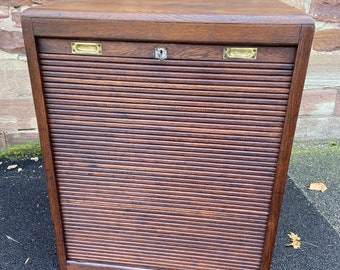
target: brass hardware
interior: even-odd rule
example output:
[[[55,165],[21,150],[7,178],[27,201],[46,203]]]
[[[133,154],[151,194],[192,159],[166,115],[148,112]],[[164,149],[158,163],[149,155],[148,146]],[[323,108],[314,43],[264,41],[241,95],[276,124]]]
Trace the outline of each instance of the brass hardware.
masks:
[[[165,48],[155,48],[155,58],[159,60],[166,60],[167,58],[167,49]]]
[[[251,60],[255,60],[257,56],[257,48],[247,48],[239,47],[236,47],[232,48],[224,48],[223,53],[223,59],[227,59],[225,60],[232,59],[236,59]]]
[[[94,55],[101,55],[102,53],[102,47],[100,43],[82,42],[72,42],[71,45],[72,53],[75,54]]]

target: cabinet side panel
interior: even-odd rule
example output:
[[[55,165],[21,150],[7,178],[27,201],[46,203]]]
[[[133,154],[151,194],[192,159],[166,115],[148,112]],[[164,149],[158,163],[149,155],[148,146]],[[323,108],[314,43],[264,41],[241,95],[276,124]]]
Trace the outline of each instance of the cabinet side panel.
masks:
[[[61,270],[66,270],[66,259],[62,225],[61,220],[61,215],[56,181],[54,171],[53,161],[48,128],[46,111],[45,106],[42,83],[40,73],[39,63],[37,55],[35,39],[30,18],[22,17],[22,26],[27,57],[33,96],[37,118],[38,125],[41,145],[44,159],[44,163],[47,182],[47,186],[52,218],[54,226],[56,239],[56,244],[60,269]]]
[[[310,25],[307,25],[302,27],[297,53],[292,81],[285,120],[282,139],[277,167],[276,179],[275,180],[272,200],[265,245],[262,264],[262,269],[266,270],[270,268],[272,256],[274,249],[275,240],[285,185],[294,135],[298,116],[302,93],[305,80],[308,63],[314,32],[314,26]]]

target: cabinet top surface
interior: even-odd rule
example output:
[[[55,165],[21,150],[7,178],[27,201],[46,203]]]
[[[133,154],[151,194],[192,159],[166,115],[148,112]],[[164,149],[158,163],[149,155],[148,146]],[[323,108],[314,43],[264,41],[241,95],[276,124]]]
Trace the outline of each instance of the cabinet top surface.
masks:
[[[248,0],[246,1],[236,0],[139,0],[66,0],[26,10],[23,15],[28,17],[49,18],[74,19],[120,20],[147,21],[155,21],[202,22],[231,23],[263,23],[292,24],[313,23],[312,19],[300,11],[275,0]]]

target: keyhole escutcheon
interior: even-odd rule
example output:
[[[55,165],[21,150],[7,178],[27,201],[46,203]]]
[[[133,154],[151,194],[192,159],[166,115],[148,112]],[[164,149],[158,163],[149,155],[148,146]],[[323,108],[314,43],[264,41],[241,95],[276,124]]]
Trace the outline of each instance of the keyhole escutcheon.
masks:
[[[163,60],[167,59],[167,49],[165,48],[155,48],[155,58],[159,60]]]

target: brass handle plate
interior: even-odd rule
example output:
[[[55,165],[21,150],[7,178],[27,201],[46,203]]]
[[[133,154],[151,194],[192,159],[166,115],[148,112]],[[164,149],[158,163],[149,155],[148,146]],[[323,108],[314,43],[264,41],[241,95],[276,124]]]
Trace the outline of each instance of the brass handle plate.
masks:
[[[231,48],[224,48],[223,53],[223,59],[227,60],[230,59],[252,60],[255,60],[257,57],[257,48],[248,48],[238,47],[235,47]]]
[[[71,45],[72,54],[94,55],[101,55],[102,53],[102,47],[100,43],[84,42],[72,42]]]

